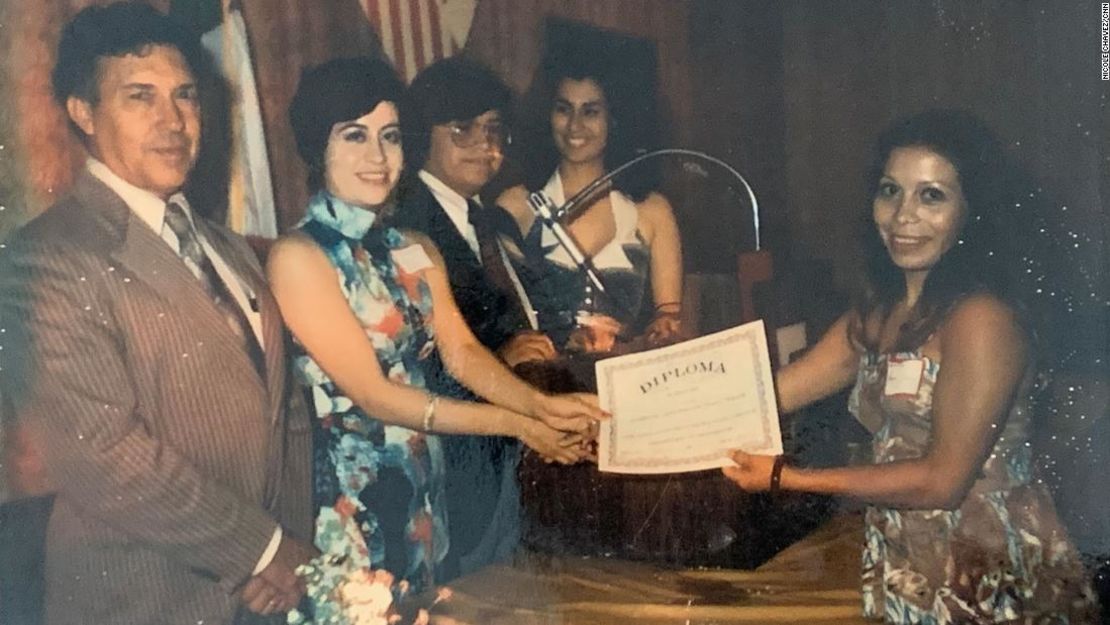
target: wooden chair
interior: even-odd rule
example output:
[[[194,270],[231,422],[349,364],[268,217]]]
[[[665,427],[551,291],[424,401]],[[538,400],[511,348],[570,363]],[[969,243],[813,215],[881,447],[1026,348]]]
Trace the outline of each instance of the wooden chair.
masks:
[[[774,312],[773,302],[765,301],[771,296],[769,288],[773,277],[771,254],[767,251],[741,252],[737,261],[738,275],[723,273],[689,273],[684,276],[682,316],[683,326],[690,336],[698,336],[766,317]],[[773,332],[773,322],[768,318],[767,327],[769,333]]]
[[[745,323],[755,320],[768,313],[768,310],[761,310],[757,305],[757,285],[764,283],[770,283],[773,277],[773,265],[771,253],[766,250],[739,252],[737,264],[741,303],[741,321]],[[768,321],[768,332],[772,333],[773,325]]]

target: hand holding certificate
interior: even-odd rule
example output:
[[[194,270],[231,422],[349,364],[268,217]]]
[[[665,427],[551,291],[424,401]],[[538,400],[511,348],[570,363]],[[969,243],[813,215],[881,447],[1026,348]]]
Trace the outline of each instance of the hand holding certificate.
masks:
[[[735,328],[663,348],[598,361],[596,367],[600,405],[614,416],[603,423],[599,439],[599,467],[601,471],[647,474],[705,470],[731,465],[726,450],[737,448],[754,454],[782,454],[782,443],[763,321],[756,321]]]

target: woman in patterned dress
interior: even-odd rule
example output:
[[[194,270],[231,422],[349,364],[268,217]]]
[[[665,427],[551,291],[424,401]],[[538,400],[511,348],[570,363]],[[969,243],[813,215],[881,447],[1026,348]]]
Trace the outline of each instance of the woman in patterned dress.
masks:
[[[296,344],[294,366],[315,410],[315,503],[318,509],[315,543],[324,552],[347,556],[347,565],[385,568],[416,591],[430,586],[449,546],[443,490],[444,466],[438,432],[511,435],[550,459],[571,464],[586,455],[580,442],[601,414],[591,396],[546,396],[516,378],[475,340],[455,307],[437,250],[425,237],[389,227],[387,219],[404,158],[398,107],[404,88],[385,62],[368,59],[341,59],[305,71],[289,111],[300,154],[309,166],[312,195],[305,217],[294,231],[278,240],[269,254],[267,269],[277,301]],[[491,405],[440,398],[425,390],[425,363],[437,351],[452,374]]]
[[[776,382],[781,409],[787,413],[855,382],[849,408],[873,436],[873,465],[828,469],[804,469],[783,465],[781,458],[734,453],[735,466],[723,471],[746,491],[786,489],[850,496],[867,501],[862,586],[864,616],[892,623],[1096,623],[1096,599],[1046,489],[1033,472],[1030,442],[1036,347],[1029,316],[1007,274],[1017,266],[1008,249],[1013,226],[1022,226],[1007,195],[1015,190],[1000,143],[978,119],[958,111],[928,111],[893,125],[880,139],[872,209],[875,236],[869,249],[867,290],[856,307],[841,318],[805,357],[778,372]]]

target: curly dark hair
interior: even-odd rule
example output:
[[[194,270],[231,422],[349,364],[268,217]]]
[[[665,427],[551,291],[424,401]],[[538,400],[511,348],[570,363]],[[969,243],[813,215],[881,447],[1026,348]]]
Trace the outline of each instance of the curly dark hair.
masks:
[[[196,35],[177,19],[163,14],[142,1],[125,1],[102,6],[90,6],[78,12],[62,31],[57,50],[57,59],[51,76],[54,99],[64,108],[69,97],[76,97],[95,107],[99,102],[100,60],[105,57],[144,56],[154,46],[164,45],[176,48],[182,55],[194,77],[199,80],[210,68]]]
[[[528,150],[519,157],[525,168],[525,186],[533,191],[543,188],[562,158],[555,147],[550,124],[550,111],[563,80],[591,80],[597,84],[605,98],[608,115],[608,134],[604,160],[605,171],[610,171],[637,156],[658,148],[658,123],[653,94],[639,91],[634,84],[636,77],[628,76],[616,59],[590,46],[548,53],[541,65],[536,107],[524,130],[523,150]],[[658,188],[661,176],[656,165],[649,162],[633,168],[613,180],[613,187],[638,202]]]
[[[310,192],[316,192],[325,185],[325,156],[332,128],[338,123],[357,119],[371,111],[381,102],[391,102],[397,107],[404,125],[405,95],[404,86],[391,66],[381,59],[369,57],[334,59],[302,71],[297,90],[289,106],[289,117],[298,152],[309,169],[308,185]]]
[[[1013,308],[1031,336],[1035,336],[1028,311],[1017,296],[1013,272],[1020,265],[1021,223],[1029,224],[1019,200],[1021,184],[1014,164],[996,135],[976,116],[961,110],[932,109],[895,122],[880,135],[870,177],[870,189],[876,190],[889,156],[896,148],[923,147],[945,158],[957,171],[967,210],[956,242],[929,271],[920,298],[900,331],[894,350],[907,350],[917,347],[931,335],[958,301],[973,293],[985,292],[1000,298]],[[864,238],[866,280],[856,302],[857,321],[851,335],[869,350],[877,349],[878,338],[863,331],[863,321],[875,315],[885,317],[906,292],[904,274],[892,261],[873,223],[869,218]]]

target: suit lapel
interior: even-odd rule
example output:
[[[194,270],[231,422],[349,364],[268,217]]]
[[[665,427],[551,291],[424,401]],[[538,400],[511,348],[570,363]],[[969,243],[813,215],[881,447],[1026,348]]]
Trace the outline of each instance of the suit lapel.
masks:
[[[246,246],[234,244],[222,230],[211,226],[205,219],[197,219],[198,228],[228,266],[250,291],[247,297],[253,297],[252,305],[260,315],[267,390],[270,402],[271,420],[276,419],[279,414],[274,410],[280,406],[285,372],[284,327],[279,310],[259,266]]]
[[[449,273],[451,273],[451,267],[467,266],[472,269],[480,269],[481,265],[467,241],[458,230],[446,211],[430,191],[426,189],[429,230],[429,234],[436,243],[445,258],[450,259],[447,264]]]
[[[74,196],[101,218],[101,222],[110,233],[110,256],[166,300],[180,304],[186,303],[195,304],[192,300],[204,292],[198,283],[196,294],[180,284],[189,278],[196,282],[184,264],[162,239],[135,216],[122,199],[92,175],[86,171],[75,181]]]
[[[238,361],[238,366],[250,371],[266,393],[268,418],[271,425],[270,457],[263,503],[268,510],[276,505],[283,475],[285,424],[282,420],[286,369],[283,327],[279,311],[262,274],[245,244],[237,245],[219,229],[212,226],[202,217],[195,220],[199,231],[227,265],[253,293],[261,315],[267,380],[261,379],[241,341],[229,327],[223,314],[185,264],[163,239],[140,220],[114,192],[92,175],[84,172],[75,184],[74,197],[91,210],[84,213],[91,216],[100,233],[89,233],[107,244],[109,256],[136,279],[148,286],[174,310],[187,311],[198,332],[215,335],[211,342],[224,352],[230,361]]]
[[[202,218],[196,224],[209,243],[250,292],[247,297],[253,297],[252,306],[256,306],[262,322],[263,355],[265,363],[265,390],[267,394],[267,417],[271,426],[270,450],[263,504],[270,511],[276,506],[282,484],[285,458],[285,429],[289,425],[281,419],[285,408],[286,363],[285,359],[284,328],[279,309],[268,287],[264,276],[250,249],[245,245],[232,240],[224,230],[215,227]]]
[[[175,310],[188,312],[190,319],[200,333],[215,335],[212,341],[232,359],[241,359],[243,365],[253,370],[249,355],[239,346],[241,342],[228,325],[224,315],[181,259],[160,236],[143,223],[112,190],[86,171],[76,181],[73,195],[99,216],[98,221],[106,228],[111,247],[109,255],[122,268],[152,290]]]

